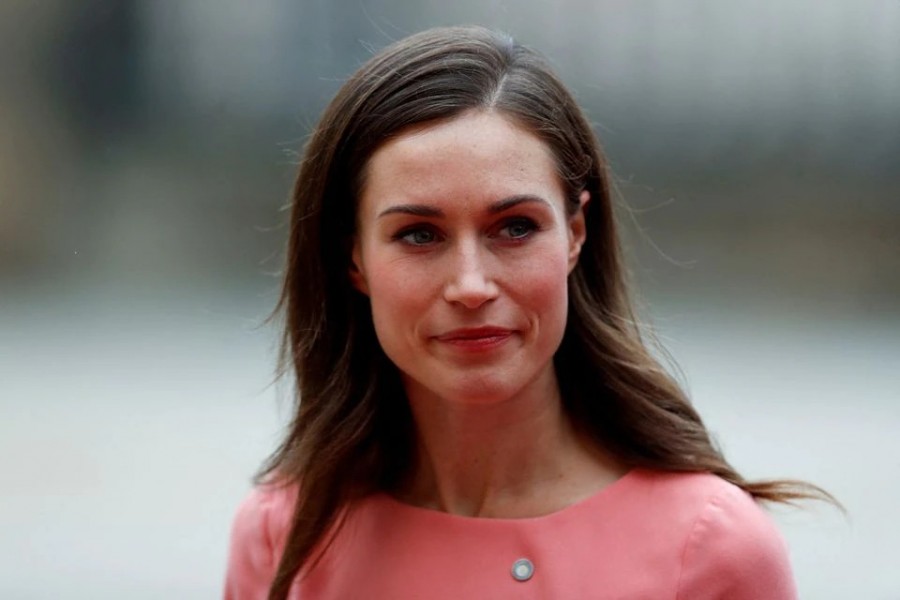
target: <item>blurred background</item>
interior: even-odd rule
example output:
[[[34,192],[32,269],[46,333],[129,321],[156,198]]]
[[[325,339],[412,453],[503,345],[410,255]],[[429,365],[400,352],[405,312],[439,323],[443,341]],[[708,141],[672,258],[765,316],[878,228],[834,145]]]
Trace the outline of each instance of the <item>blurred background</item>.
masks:
[[[506,30],[548,56],[593,119],[616,175],[628,246],[647,311],[705,419],[734,463],[749,476],[805,478],[825,487],[847,506],[849,518],[823,506],[775,512],[789,543],[802,598],[894,599],[900,593],[900,347],[900,2],[801,0],[630,2],[615,0],[506,1],[142,0],[4,0],[0,13],[0,598],[210,598],[220,596],[231,516],[258,464],[274,446],[290,409],[288,388],[272,384],[276,330],[263,322],[275,301],[285,233],[283,212],[300,148],[323,107],[345,78],[378,48],[427,26],[477,23]]]

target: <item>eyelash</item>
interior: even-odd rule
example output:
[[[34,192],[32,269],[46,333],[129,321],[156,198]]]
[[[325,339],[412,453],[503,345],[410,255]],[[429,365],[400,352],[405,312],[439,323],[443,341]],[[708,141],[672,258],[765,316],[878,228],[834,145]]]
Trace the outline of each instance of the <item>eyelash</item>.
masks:
[[[439,235],[432,227],[423,225],[418,225],[401,230],[391,238],[395,241],[399,241],[410,246],[417,247],[425,246],[439,239]],[[406,238],[425,233],[432,235],[432,239],[426,242],[416,242]]]
[[[412,247],[425,247],[441,240],[442,238],[436,229],[432,226],[424,224],[419,224],[401,230],[392,236],[392,240],[401,242]],[[540,230],[540,226],[533,219],[525,217],[512,217],[503,221],[497,231],[509,230],[514,227],[525,227],[526,231],[519,235],[495,236],[498,237],[503,237],[505,241],[514,243],[521,242],[527,239],[536,232]],[[423,233],[431,234],[431,239],[424,241],[414,241],[410,238]]]
[[[517,241],[526,239],[536,232],[540,230],[539,224],[532,219],[525,217],[513,217],[504,221],[501,230],[509,229],[516,226],[523,226],[528,230],[521,235],[515,236],[510,236],[508,239]]]

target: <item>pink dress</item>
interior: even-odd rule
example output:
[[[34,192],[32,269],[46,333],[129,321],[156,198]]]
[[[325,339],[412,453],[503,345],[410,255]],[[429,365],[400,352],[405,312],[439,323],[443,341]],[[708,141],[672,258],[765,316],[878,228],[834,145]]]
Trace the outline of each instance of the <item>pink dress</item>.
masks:
[[[304,577],[293,581],[291,600],[384,599],[458,600],[463,599],[559,599],[784,600],[797,598],[785,545],[767,514],[742,490],[713,475],[667,473],[636,469],[589,498],[554,513],[536,518],[504,519],[462,517],[407,505],[381,493],[360,500],[321,561]],[[288,490],[257,488],[241,505],[234,520],[224,594],[226,600],[265,599],[275,571],[289,523],[294,495]]]

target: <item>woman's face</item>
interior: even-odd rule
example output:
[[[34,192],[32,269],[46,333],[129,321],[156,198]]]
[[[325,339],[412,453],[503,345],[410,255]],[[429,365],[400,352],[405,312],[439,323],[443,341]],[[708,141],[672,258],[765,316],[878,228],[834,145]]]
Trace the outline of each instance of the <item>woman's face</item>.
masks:
[[[351,277],[356,288],[370,298],[375,331],[385,352],[401,372],[409,397],[435,397],[459,403],[501,402],[528,390],[557,389],[551,359],[562,341],[567,315],[567,276],[576,263],[585,234],[583,208],[589,194],[582,193],[582,209],[570,218],[565,208],[563,188],[549,148],[537,137],[494,112],[469,112],[451,121],[416,128],[396,137],[377,150],[369,161],[358,210]]]

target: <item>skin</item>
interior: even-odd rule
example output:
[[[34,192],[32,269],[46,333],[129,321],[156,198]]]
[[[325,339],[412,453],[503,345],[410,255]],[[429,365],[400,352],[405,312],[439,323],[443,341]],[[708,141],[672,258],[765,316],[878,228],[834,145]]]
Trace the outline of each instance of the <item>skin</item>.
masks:
[[[552,359],[564,334],[568,302],[566,279],[577,261],[585,236],[584,210],[590,195],[583,191],[579,209],[571,217],[565,209],[564,192],[550,151],[539,138],[497,113],[478,111],[448,121],[416,128],[393,138],[375,152],[368,163],[358,210],[351,279],[355,287],[370,298],[376,334],[384,350],[400,371],[418,431],[417,462],[408,482],[397,495],[413,504],[468,516],[523,517],[551,513],[590,495],[623,475],[623,468],[578,435],[563,411]]]

